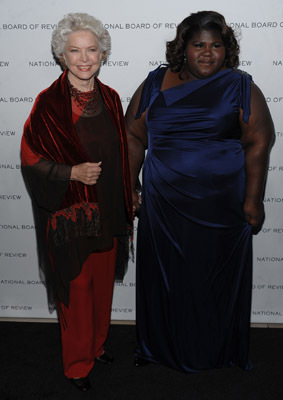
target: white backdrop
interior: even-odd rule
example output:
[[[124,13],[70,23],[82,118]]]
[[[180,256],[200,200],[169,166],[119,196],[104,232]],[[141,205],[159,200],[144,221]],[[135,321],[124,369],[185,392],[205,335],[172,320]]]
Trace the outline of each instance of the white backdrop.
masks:
[[[283,10],[282,0],[239,0],[235,2],[224,0],[201,0],[197,2],[156,0],[102,0],[98,2],[88,0],[0,0],[0,41],[1,45],[0,66],[0,231],[0,317],[45,318],[55,318],[55,314],[50,315],[47,306],[45,288],[39,277],[35,237],[35,229],[29,197],[25,189],[20,170],[20,143],[23,125],[39,92],[50,85],[62,73],[52,58],[50,42],[52,31],[60,19],[69,12],[86,12],[100,18],[112,37],[112,53],[107,63],[101,69],[100,80],[118,90],[125,110],[134,91],[149,72],[165,60],[165,43],[174,37],[177,24],[192,12],[211,9],[222,13],[239,35],[241,50],[240,58],[241,62],[240,68],[249,72],[263,92],[270,108],[276,128],[276,142],[272,152],[265,198],[266,220],[263,229],[254,239],[254,266],[252,323],[283,323],[283,211],[283,163],[281,155],[283,151]],[[135,320],[135,266],[131,261],[124,283],[115,286],[112,314],[112,320]]]

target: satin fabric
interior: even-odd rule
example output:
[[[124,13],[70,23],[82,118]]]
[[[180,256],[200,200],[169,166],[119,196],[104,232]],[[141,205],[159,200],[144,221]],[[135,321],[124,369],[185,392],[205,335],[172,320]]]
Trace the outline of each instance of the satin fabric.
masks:
[[[151,73],[145,83],[137,117],[147,108],[148,149],[143,169],[143,182],[142,203],[138,228],[137,253],[137,324],[138,344],[136,355],[187,372],[236,364],[249,369],[248,352],[252,275],[252,227],[244,220],[243,205],[245,194],[245,159],[241,141],[241,131],[239,123],[239,108],[243,108],[246,123],[250,113],[250,76],[240,71],[228,69],[221,71],[211,78],[188,82],[161,92],[160,88],[166,68],[162,66]]]

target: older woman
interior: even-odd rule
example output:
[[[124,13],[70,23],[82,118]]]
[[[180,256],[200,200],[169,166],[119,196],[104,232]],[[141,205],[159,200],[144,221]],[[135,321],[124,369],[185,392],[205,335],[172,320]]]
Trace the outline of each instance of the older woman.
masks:
[[[21,150],[23,173],[32,197],[37,221],[40,258],[48,284],[50,302],[55,298],[60,317],[64,374],[81,390],[85,391],[90,388],[89,374],[96,360],[108,364],[112,364],[112,357],[104,351],[104,344],[108,334],[115,270],[118,277],[122,279],[128,259],[128,239],[131,234],[132,212],[127,146],[122,108],[118,94],[111,88],[100,82],[97,77],[102,62],[110,54],[110,37],[100,21],[87,14],[76,13],[65,16],[59,23],[52,36],[52,49],[64,70],[63,74],[48,88],[40,93],[25,124]]]
[[[239,63],[239,46],[232,30],[226,23],[223,16],[211,10],[191,14],[178,25],[175,39],[167,43],[167,64],[153,71],[135,93],[126,114],[132,183],[134,188],[142,163],[143,167],[143,181],[142,202],[139,214],[137,253],[137,322],[138,344],[135,364],[140,365],[150,361],[164,364],[183,371],[194,371],[236,364],[249,369],[248,350],[252,277],[252,231],[260,229],[264,214],[262,199],[270,149],[274,135],[273,124],[263,95],[247,73],[236,69]],[[133,192],[134,208],[140,208],[140,197]],[[144,163],[145,149],[148,149]]]

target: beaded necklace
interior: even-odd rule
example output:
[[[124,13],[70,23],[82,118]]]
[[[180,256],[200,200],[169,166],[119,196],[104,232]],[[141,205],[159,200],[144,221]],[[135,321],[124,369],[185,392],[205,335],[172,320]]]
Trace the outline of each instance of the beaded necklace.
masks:
[[[93,90],[87,92],[83,92],[76,88],[68,81],[69,88],[71,96],[79,110],[80,110],[86,115],[93,115],[97,106],[99,97],[99,91],[98,86],[95,80],[94,81],[94,86]]]

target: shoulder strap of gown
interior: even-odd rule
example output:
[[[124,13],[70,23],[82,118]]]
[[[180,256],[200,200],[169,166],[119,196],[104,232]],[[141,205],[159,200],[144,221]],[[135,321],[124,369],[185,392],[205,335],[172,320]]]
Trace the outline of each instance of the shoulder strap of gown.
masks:
[[[241,95],[240,100],[240,106],[243,110],[243,121],[247,124],[249,119],[250,113],[251,91],[251,88],[252,76],[250,75],[246,72],[239,69],[234,69],[233,71],[240,74],[241,76],[241,86],[240,91]]]
[[[149,73],[146,79],[143,87],[140,101],[138,109],[136,115],[136,119],[140,118],[141,114],[145,111],[149,104],[153,91],[158,90],[159,92],[166,70],[167,72],[168,66],[165,64],[161,64],[159,67]]]

